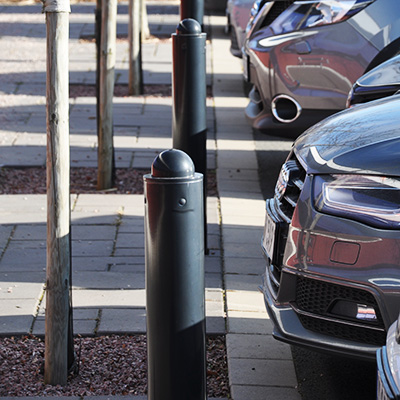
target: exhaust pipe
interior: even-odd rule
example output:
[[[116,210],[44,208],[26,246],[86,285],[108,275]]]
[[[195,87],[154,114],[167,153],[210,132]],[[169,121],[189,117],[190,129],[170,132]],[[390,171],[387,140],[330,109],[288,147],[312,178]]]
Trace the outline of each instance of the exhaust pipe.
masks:
[[[275,96],[271,103],[271,108],[273,116],[281,123],[291,123],[295,121],[300,115],[302,111],[300,104],[296,100],[291,97],[287,95],[282,94]]]

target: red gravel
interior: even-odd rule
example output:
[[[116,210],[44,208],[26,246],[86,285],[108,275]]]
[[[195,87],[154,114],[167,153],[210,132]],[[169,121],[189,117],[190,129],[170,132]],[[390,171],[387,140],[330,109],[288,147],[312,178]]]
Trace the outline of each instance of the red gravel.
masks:
[[[75,338],[75,346],[78,354],[80,350],[79,374],[69,377],[67,385],[63,387],[57,386],[44,385],[43,376],[41,371],[44,361],[44,343],[41,339],[31,336],[20,338],[0,338],[0,396],[73,396],[146,395],[147,391],[146,337],[142,335],[132,336],[123,336],[114,335],[91,338]],[[223,336],[207,338],[207,391],[209,397],[228,397],[229,389],[227,374],[227,366],[225,340]]]
[[[0,168],[0,194],[46,194],[46,167],[32,167],[30,168]],[[136,169],[116,169],[115,187],[106,193],[131,194],[143,194],[143,174],[149,174],[150,170]],[[96,190],[97,178],[97,168],[80,168],[76,167],[71,169],[70,188],[71,193],[103,193]],[[216,184],[215,171],[209,170],[207,176],[207,192],[208,196],[216,196],[217,192]]]

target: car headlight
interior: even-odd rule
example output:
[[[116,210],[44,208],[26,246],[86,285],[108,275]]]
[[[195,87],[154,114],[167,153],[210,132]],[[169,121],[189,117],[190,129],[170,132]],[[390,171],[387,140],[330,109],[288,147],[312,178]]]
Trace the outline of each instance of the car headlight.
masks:
[[[362,222],[375,227],[387,229],[400,229],[400,179],[388,177],[360,175],[319,175],[314,177],[313,195],[315,208],[322,213],[338,216]]]
[[[272,22],[270,26],[275,35],[299,30],[311,27],[337,23],[344,21],[360,11],[376,0],[345,0],[341,1],[335,0],[326,0],[324,1],[310,0],[305,1],[296,1],[283,12]]]

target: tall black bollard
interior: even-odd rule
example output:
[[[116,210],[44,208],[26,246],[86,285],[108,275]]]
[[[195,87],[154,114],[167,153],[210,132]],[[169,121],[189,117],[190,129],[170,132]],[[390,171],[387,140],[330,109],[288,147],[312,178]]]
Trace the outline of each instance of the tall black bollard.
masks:
[[[203,205],[203,176],[195,172],[193,163],[189,156],[182,151],[173,149],[162,152],[153,162],[151,175],[144,175],[145,193],[145,237],[146,259],[147,345],[148,357],[148,400],[206,400],[205,311]]]
[[[199,22],[201,26],[203,26],[204,8],[204,0],[181,0],[180,9],[180,19],[183,20],[189,18],[194,19]]]
[[[197,172],[202,173],[204,177],[204,214],[205,250],[207,249],[206,240],[207,233],[206,214],[207,154],[206,150],[207,130],[206,105],[206,59],[205,55],[206,39],[206,34],[201,32],[200,24],[193,19],[186,19],[179,23],[176,34],[172,34],[173,59],[172,90],[173,94],[172,121],[172,129],[173,147],[187,153],[193,161]]]

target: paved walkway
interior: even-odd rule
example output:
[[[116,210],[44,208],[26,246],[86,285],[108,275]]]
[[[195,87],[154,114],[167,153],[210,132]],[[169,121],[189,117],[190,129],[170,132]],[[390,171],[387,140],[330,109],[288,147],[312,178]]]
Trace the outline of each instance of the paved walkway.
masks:
[[[264,267],[260,246],[264,217],[264,203],[258,182],[256,153],[251,130],[244,117],[243,109],[247,103],[242,93],[241,62],[229,54],[229,40],[223,31],[226,18],[219,16],[206,16],[204,21],[211,39],[207,45],[208,84],[212,85],[213,97],[207,100],[208,150],[208,168],[216,169],[219,197],[209,197],[207,201],[209,254],[206,258],[206,322],[208,334],[226,334],[231,395],[234,400],[299,399],[290,347],[274,340],[271,335],[272,328],[258,289]],[[72,247],[74,331],[83,335],[145,332],[144,247],[143,222],[144,208],[142,195],[85,194],[72,196]],[[46,58],[44,17],[38,4],[19,6],[0,6],[0,166],[44,166],[46,150],[45,82]],[[44,334],[46,243],[46,200],[44,195],[1,195],[0,203],[0,335]],[[114,141],[117,167],[150,168],[153,159],[160,151],[172,147],[171,132],[171,98],[152,96],[114,97]],[[179,2],[148,1],[150,29],[153,34],[168,39],[148,41],[143,46],[143,64],[145,84],[169,85],[171,81],[172,57],[170,36],[179,21]],[[95,46],[89,39],[93,33],[94,3],[73,4],[70,20],[70,84],[95,84]],[[95,97],[81,96],[71,99],[70,125],[71,167],[97,166],[95,106]],[[128,48],[126,40],[119,40],[117,44],[116,84],[126,84],[128,77]],[[127,5],[123,3],[118,8],[118,35],[123,38],[127,33]]]

